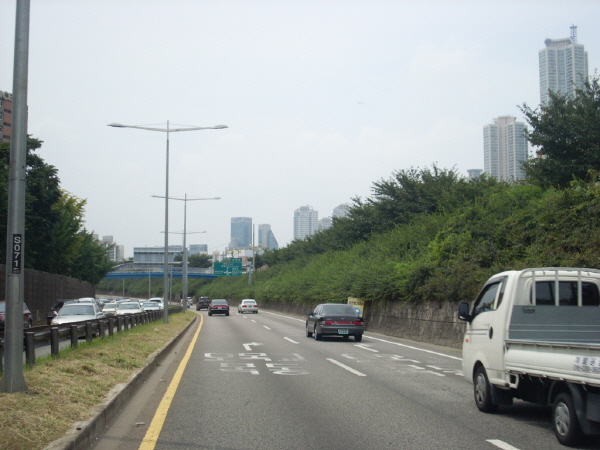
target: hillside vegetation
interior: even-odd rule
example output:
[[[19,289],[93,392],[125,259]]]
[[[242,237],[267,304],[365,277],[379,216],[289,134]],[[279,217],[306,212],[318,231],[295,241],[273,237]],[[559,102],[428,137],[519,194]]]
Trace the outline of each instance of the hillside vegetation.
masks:
[[[259,270],[253,274],[253,283],[249,284],[248,277],[223,277],[211,282],[189,280],[189,294],[232,299],[255,298],[265,305],[272,302],[312,305],[321,302],[344,302],[349,296],[377,302],[400,301],[407,302],[472,300],[484,280],[498,271],[543,266],[575,266],[600,268],[600,186],[597,181],[600,164],[600,90],[598,79],[594,77],[574,100],[552,95],[550,103],[535,110],[524,105],[522,109],[530,125],[528,136],[537,154],[525,164],[527,179],[517,183],[508,183],[485,177],[474,180],[463,179],[454,169],[429,168],[401,170],[393,173],[391,178],[374,182],[371,199],[354,198],[348,217],[334,219],[332,227],[281,249],[269,251],[257,257]],[[138,283],[142,292],[148,292],[147,284]]]

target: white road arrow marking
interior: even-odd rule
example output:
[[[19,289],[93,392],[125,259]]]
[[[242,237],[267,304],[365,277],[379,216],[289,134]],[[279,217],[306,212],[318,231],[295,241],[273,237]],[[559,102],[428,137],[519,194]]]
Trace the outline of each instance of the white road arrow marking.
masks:
[[[253,349],[250,347],[255,346],[260,346],[265,344],[253,342],[251,343],[244,343],[243,345],[246,351],[250,351]]]

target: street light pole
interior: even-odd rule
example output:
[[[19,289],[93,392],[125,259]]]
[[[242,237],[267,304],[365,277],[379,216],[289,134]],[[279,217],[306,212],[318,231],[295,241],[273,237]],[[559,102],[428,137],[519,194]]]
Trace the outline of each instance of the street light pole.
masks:
[[[167,120],[167,127],[165,128],[143,126],[127,125],[116,123],[111,123],[107,126],[122,128],[133,128],[153,131],[166,132],[166,176],[165,199],[165,224],[164,229],[165,237],[164,250],[165,254],[164,261],[164,285],[163,289],[164,317],[164,323],[168,323],[168,310],[167,297],[169,290],[168,266],[169,262],[168,233],[168,211],[169,189],[169,132],[190,131],[209,129],[223,129],[229,127],[226,125],[218,125],[211,127],[194,127],[170,128],[170,122]]]
[[[184,312],[187,308],[188,276],[188,260],[187,256],[186,235],[188,234],[205,233],[205,231],[201,232],[193,232],[187,233],[186,229],[187,217],[187,201],[208,200],[220,200],[220,197],[208,198],[188,198],[186,193],[183,198],[177,197],[170,197],[171,201],[172,200],[184,201],[184,220],[183,241],[183,253],[182,257],[183,267],[182,281],[183,289],[183,296],[184,300],[183,307]],[[164,198],[161,196],[154,195],[151,197],[160,198]],[[176,234],[180,234],[182,233],[172,232]]]
[[[16,2],[15,36],[13,78],[13,103],[12,136],[10,144],[9,172],[8,177],[8,205],[6,221],[7,226],[6,255],[6,272],[5,295],[6,305],[4,355],[4,371],[0,388],[2,392],[11,393],[27,391],[23,368],[23,323],[24,281],[24,259],[23,255],[25,231],[26,177],[27,139],[27,102],[29,42],[30,0],[21,0]]]

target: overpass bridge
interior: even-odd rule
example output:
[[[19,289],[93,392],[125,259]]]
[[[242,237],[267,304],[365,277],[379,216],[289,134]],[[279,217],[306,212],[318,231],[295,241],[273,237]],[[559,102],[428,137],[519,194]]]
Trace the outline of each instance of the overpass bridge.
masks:
[[[104,279],[119,279],[148,278],[164,278],[164,271],[160,270],[153,270],[151,271],[121,271],[109,272]],[[188,272],[188,279],[205,279],[210,280],[215,279],[219,276],[210,273]],[[169,271],[169,278],[177,278],[181,279],[183,275],[181,271]]]

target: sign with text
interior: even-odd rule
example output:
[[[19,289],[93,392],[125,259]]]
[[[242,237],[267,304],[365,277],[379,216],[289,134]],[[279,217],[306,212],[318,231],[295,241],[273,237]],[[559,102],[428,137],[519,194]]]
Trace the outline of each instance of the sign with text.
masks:
[[[214,274],[218,276],[242,276],[242,263],[241,258],[232,258],[232,261],[222,262],[214,262]]]

